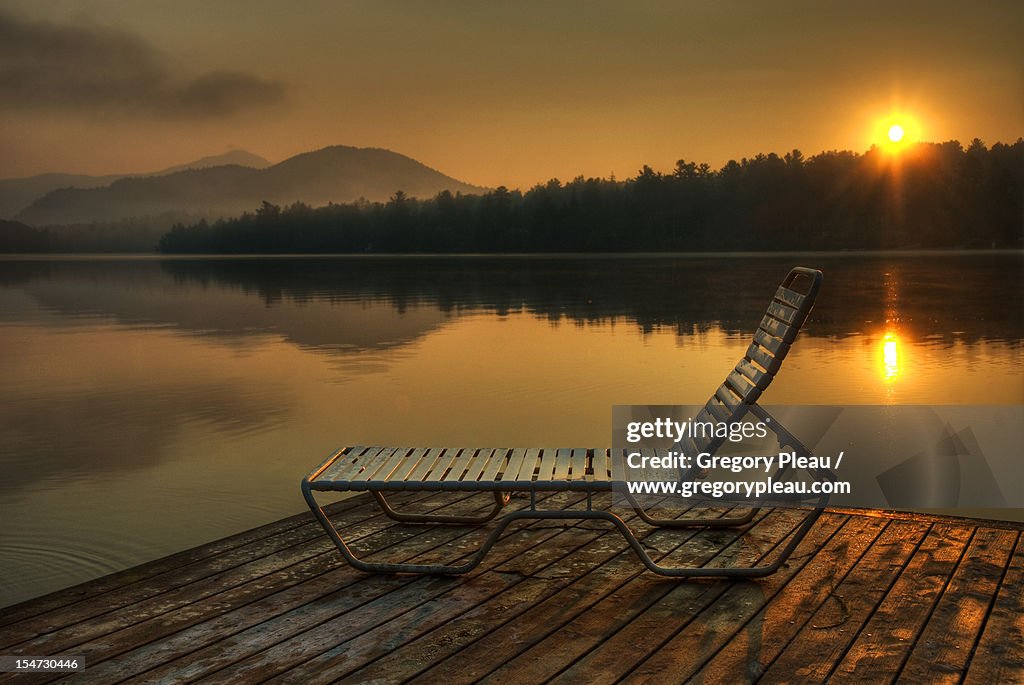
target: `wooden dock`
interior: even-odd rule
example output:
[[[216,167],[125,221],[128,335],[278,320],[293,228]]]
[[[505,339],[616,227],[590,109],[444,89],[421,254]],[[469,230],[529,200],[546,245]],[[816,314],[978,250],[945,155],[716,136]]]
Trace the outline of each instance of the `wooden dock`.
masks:
[[[35,683],[62,679],[99,683],[144,682],[439,683],[770,683],[861,682],[1024,683],[1024,542],[1021,525],[952,518],[827,511],[780,572],[760,581],[669,580],[646,572],[615,530],[598,522],[543,521],[515,524],[478,569],[461,577],[365,575],[346,566],[310,513],[303,514],[0,611],[0,655],[82,655],[87,669],[78,674],[0,674],[0,682]],[[373,559],[449,562],[472,552],[490,527],[398,524],[381,515],[367,495],[332,504],[332,516],[359,548]],[[652,555],[669,563],[751,563],[770,554],[800,522],[799,510],[764,511],[748,531],[637,529]],[[488,509],[490,496],[405,493],[394,498],[409,508],[465,514]],[[547,497],[546,507],[578,505],[581,495],[561,492]]]

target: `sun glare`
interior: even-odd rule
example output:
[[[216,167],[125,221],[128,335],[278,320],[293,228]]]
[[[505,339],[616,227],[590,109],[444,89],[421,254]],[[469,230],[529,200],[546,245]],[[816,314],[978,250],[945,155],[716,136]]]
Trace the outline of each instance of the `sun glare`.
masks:
[[[890,110],[888,114],[875,120],[872,127],[871,143],[877,145],[884,150],[893,154],[899,153],[913,144],[921,140],[921,127],[916,117],[904,111]]]

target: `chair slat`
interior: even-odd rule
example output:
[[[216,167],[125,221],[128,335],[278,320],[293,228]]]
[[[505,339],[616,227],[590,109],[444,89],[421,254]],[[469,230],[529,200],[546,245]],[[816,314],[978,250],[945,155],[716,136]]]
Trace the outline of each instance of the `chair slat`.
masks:
[[[444,452],[423,476],[423,482],[436,482],[443,479],[445,474],[462,452],[458,447],[448,447]]]
[[[734,392],[733,393],[727,384],[723,383],[716,391],[715,396],[723,404],[731,410],[734,410],[738,405],[742,403],[742,398],[738,397]]]
[[[774,301],[769,304],[767,312],[772,316],[786,323],[792,325],[799,319],[799,312],[791,307],[781,302]]]
[[[759,346],[756,342],[752,342],[748,348],[746,354],[746,358],[756,363],[766,370],[767,373],[774,375],[781,364],[781,360],[773,356],[763,348]]]
[[[452,463],[452,467],[444,478],[444,480],[451,480],[455,482],[461,481],[472,463],[473,463],[474,449],[463,449],[462,454]]]
[[[622,482],[626,481],[625,469],[627,453],[633,450],[616,449],[612,449],[609,454],[610,468],[613,482]]]
[[[557,449],[545,448],[542,453],[540,465],[536,480],[541,481],[549,481],[553,480],[553,476],[557,455]]]
[[[501,481],[515,481],[527,455],[528,450],[524,448],[518,448],[513,450],[509,457],[507,465],[499,469],[499,473],[501,476]]]
[[[606,450],[596,449],[588,451],[584,461],[583,471],[576,475],[574,470],[574,479],[592,481],[596,479],[601,479],[605,472],[602,470],[606,468]]]
[[[428,448],[417,448],[391,473],[387,480],[391,482],[403,482],[407,477],[422,461],[431,450]]]
[[[317,474],[314,480],[319,481],[322,477],[323,473],[333,464],[340,460],[344,460],[346,455],[354,451],[365,449],[361,446],[347,446],[336,451],[314,468],[308,477],[312,478],[313,474]]]
[[[749,404],[759,396],[760,391],[751,381],[740,374],[736,370],[727,375],[726,381],[738,395],[742,397],[744,402]]]
[[[425,482],[438,482],[444,480],[449,480],[448,473],[454,470],[457,462],[459,462],[468,451],[471,455],[476,450],[468,449],[449,448],[441,459],[439,459],[432,469],[423,479]],[[449,479],[453,481],[459,480],[457,475]]]
[[[351,452],[341,457],[333,464],[321,474],[321,479],[325,481],[337,482],[342,481],[348,481],[358,474],[365,461],[381,451],[382,447],[369,447],[357,452]]]
[[[637,480],[645,480],[649,481],[662,480],[659,470],[650,465],[650,461],[652,457],[662,457],[664,453],[663,449],[659,449],[655,447],[640,447],[640,458],[647,457],[640,463],[648,466],[640,466],[640,478]]]
[[[685,454],[696,454],[705,451],[707,447],[713,439],[711,435],[701,434],[699,435],[694,435],[691,440],[692,446],[691,452],[684,451]],[[714,419],[709,414],[707,419],[699,419],[703,421],[709,421],[713,424],[715,423]]]
[[[528,450],[522,463],[521,467],[515,480],[529,482],[533,480],[534,474],[538,464],[542,450],[534,448]]]
[[[387,481],[396,468],[406,460],[412,450],[411,448],[398,448],[393,451],[391,456],[380,464],[367,480],[382,481]]]
[[[730,409],[717,400],[716,398],[712,397],[712,398],[705,406],[705,407],[714,419],[714,423],[722,423],[727,422],[730,418],[732,413]]]
[[[583,480],[585,475],[588,458],[588,449],[573,448],[571,452],[570,459],[570,479],[574,481],[579,480]]]
[[[378,472],[384,469],[386,465],[396,453],[404,453],[406,450],[398,448],[384,448],[370,459],[365,461],[358,474],[350,479],[356,481],[367,482],[373,480],[379,480],[375,476]]]
[[[408,475],[404,480],[413,482],[421,480],[432,470],[436,462],[444,456],[447,448],[432,448]]]
[[[672,449],[682,454],[690,457],[694,456],[700,451],[697,447],[696,440],[691,436],[684,436],[681,440],[674,445]]]
[[[552,479],[557,481],[568,480],[571,466],[571,449],[561,448],[556,451],[556,457]]]
[[[496,461],[498,457],[494,456],[498,453],[505,454],[506,450],[488,449],[481,449],[467,469],[465,474],[462,479],[465,482],[477,482],[481,480],[485,472],[492,462],[492,459]]]
[[[611,449],[595,449],[594,454],[594,458],[591,463],[591,474],[587,477],[597,480],[611,480]]]
[[[760,324],[760,328],[770,334],[776,337],[781,338],[784,342],[789,343],[795,338],[795,333],[789,325],[769,315],[765,315]]]
[[[498,474],[504,471],[511,455],[514,451],[507,448],[503,448],[495,450],[493,455],[481,477],[481,480],[490,482],[498,479]]]
[[[657,480],[666,481],[678,480],[680,473],[680,468],[672,466],[662,466],[657,468],[652,469],[654,476]],[[663,464],[671,463],[667,459],[672,456],[669,449],[657,449],[657,455],[665,460]]]
[[[780,286],[777,290],[774,298],[798,310],[802,308],[806,300],[806,296],[798,293],[784,286]]]
[[[755,332],[754,337],[755,342],[773,354],[780,362],[786,355],[790,346],[781,339],[771,335],[765,331],[760,329]]]
[[[756,387],[763,390],[771,381],[771,376],[758,369],[746,359],[742,359],[734,369],[750,381]]]
[[[706,404],[694,419],[694,422],[705,423],[711,422],[713,424],[717,421],[710,411]]]

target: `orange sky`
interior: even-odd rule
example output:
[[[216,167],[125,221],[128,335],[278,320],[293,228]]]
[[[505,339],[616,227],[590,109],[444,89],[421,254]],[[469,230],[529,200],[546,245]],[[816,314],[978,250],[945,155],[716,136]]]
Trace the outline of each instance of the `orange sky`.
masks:
[[[815,2],[461,2],[318,1],[296,2],[201,0],[0,2],[0,178],[52,171],[111,173],[152,170],[241,147],[274,161],[331,143],[390,148],[470,183],[526,187],[553,177],[633,175],[643,163],[666,171],[680,158],[720,165],[731,158],[798,148],[808,155],[827,149],[866,150],[891,109],[913,115],[924,140],[1012,142],[1024,132],[1024,7],[1020,3],[862,2],[837,6]]]

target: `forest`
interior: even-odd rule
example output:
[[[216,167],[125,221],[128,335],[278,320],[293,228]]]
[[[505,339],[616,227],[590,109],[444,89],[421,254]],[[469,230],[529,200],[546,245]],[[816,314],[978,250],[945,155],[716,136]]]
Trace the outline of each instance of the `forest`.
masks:
[[[266,203],[254,212],[226,220],[177,225],[159,240],[158,250],[167,253],[474,253],[794,250],[934,248],[1020,248],[1024,226],[1024,141],[987,147],[976,138],[966,149],[958,142],[916,144],[896,154],[874,147],[863,154],[829,151],[805,159],[798,149],[781,156],[771,153],[729,162],[719,169],[680,159],[671,173],[659,173],[645,165],[636,176],[625,180],[578,177],[564,184],[556,178],[523,192],[502,187],[477,195],[440,194],[421,200],[397,191],[386,203],[359,202],[314,208],[299,203],[284,207]]]

